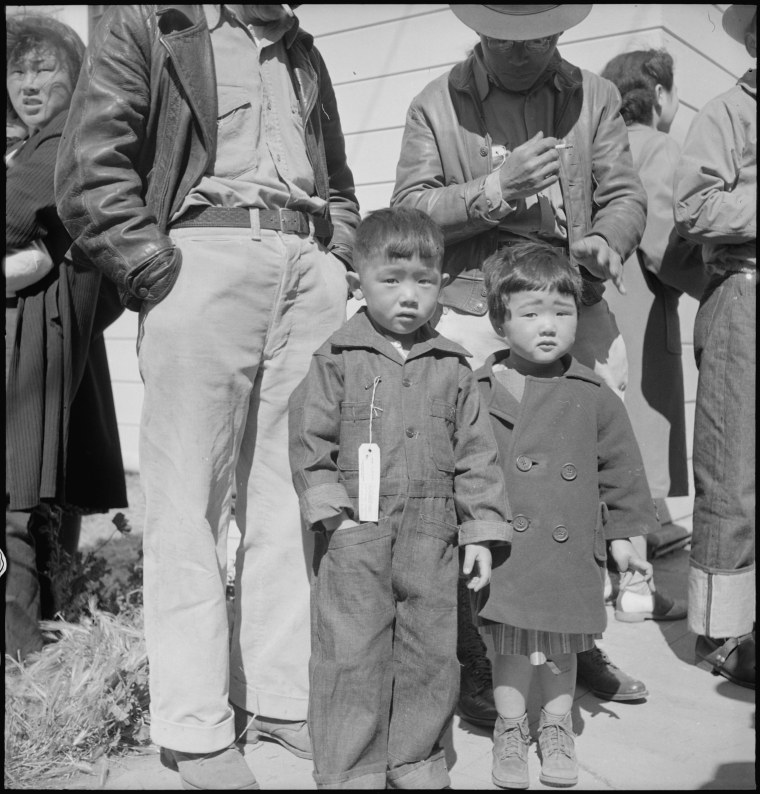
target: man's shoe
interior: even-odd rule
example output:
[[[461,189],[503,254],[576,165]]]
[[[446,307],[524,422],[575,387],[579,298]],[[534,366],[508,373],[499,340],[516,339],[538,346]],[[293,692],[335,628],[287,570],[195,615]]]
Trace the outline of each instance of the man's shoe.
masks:
[[[493,728],[498,716],[494,701],[491,665],[485,644],[477,628],[473,622],[470,604],[470,595],[465,582],[460,579],[458,587],[458,622],[457,655],[460,665],[460,691],[457,710],[461,718],[474,725]]]
[[[601,699],[622,702],[642,699],[649,695],[643,682],[635,679],[625,673],[612,663],[608,656],[596,645],[593,649],[577,653],[577,673],[578,679],[583,681],[595,695]]]
[[[258,790],[260,787],[240,751],[232,746],[216,752],[205,754],[185,753],[161,747],[161,761],[166,767],[178,771],[184,790]]]
[[[709,670],[714,675],[720,675],[733,683],[755,690],[756,669],[755,664],[755,639],[754,631],[743,636],[724,639],[715,639],[705,636],[698,636],[696,641],[695,650],[696,663],[698,667]]]
[[[247,743],[254,743],[261,739],[276,741],[299,758],[312,760],[312,750],[307,721],[289,721],[264,717],[260,715],[255,715],[237,706],[232,705],[235,716],[235,732],[239,742],[243,740]]]
[[[528,754],[530,739],[527,713],[520,718],[514,719],[497,718],[493,734],[494,742],[493,751],[492,780],[494,784],[502,788],[519,789],[525,789],[529,788]]]
[[[538,740],[541,763],[540,781],[546,785],[563,786],[572,786],[578,783],[578,765],[575,751],[571,712],[569,712],[561,718],[548,714],[542,708],[538,732]]]
[[[673,599],[661,590],[655,590],[650,579],[646,588],[642,587],[646,592],[637,592],[629,587],[630,577],[625,574],[621,579],[620,588],[616,599],[615,619],[624,622],[639,622],[649,619],[659,621],[679,620],[685,618],[687,614],[687,606],[684,601]]]

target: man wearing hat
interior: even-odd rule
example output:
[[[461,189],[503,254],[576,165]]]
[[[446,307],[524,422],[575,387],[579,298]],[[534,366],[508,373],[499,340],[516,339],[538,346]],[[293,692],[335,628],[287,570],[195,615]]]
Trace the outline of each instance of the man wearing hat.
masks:
[[[359,213],[333,88],[323,59],[287,4],[201,5],[110,5],[95,33],[74,96],[59,153],[56,184],[59,213],[74,241],[73,252],[117,282],[124,305],[139,312],[138,359],[145,387],[140,437],[140,475],[146,499],[144,590],[146,647],[150,666],[151,739],[162,748],[162,762],[177,770],[185,789],[259,789],[236,741],[251,736],[274,740],[299,757],[312,758],[308,727],[309,577],[314,534],[303,529],[288,460],[288,397],[307,372],[314,349],[346,320],[346,279]],[[235,490],[235,518],[242,536],[236,557],[233,630],[227,618],[227,535]]]
[[[739,685],[755,689],[755,491],[756,303],[757,277],[756,254],[757,129],[756,70],[748,70],[733,88],[708,102],[695,117],[686,138],[674,180],[674,212],[677,232],[687,239],[702,244],[703,258],[712,276],[700,302],[694,328],[694,347],[699,373],[696,402],[693,458],[695,495],[688,587],[688,625],[697,636],[695,652],[697,664]],[[756,5],[731,5],[723,16],[723,29],[745,46],[751,57],[756,58]]]
[[[532,238],[564,249],[583,276],[583,302],[573,356],[594,369],[620,395],[626,386],[627,368],[624,343],[602,294],[608,279],[623,293],[622,263],[638,245],[646,223],[646,194],[633,167],[617,89],[609,82],[562,59],[556,48],[562,32],[584,20],[592,5],[450,5],[455,15],[481,37],[468,58],[428,85],[410,104],[391,203],[425,210],[443,229],[446,242],[444,266],[452,281],[444,291],[438,330],[472,351],[474,368],[503,345],[488,320],[481,262],[499,248]],[[489,664],[483,644],[467,612],[467,593],[461,592],[459,659],[463,669],[459,713],[473,723],[491,725],[496,719]],[[645,686],[616,667],[598,647],[578,655],[578,674],[598,696],[613,700],[636,700],[647,695]]]

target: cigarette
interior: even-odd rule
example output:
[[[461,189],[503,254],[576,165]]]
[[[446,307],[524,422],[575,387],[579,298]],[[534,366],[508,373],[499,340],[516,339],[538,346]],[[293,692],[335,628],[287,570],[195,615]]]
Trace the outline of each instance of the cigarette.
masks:
[[[573,148],[573,146],[574,145],[563,142],[557,144],[553,147],[556,149],[564,149]]]

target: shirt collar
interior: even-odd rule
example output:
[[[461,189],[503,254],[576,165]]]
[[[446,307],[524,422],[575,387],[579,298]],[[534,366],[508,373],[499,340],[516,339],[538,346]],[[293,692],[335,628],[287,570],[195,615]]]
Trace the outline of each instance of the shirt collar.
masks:
[[[279,23],[269,26],[257,26],[257,34],[265,31],[263,38],[268,45],[274,43],[284,38],[286,47],[290,47],[298,31],[298,21],[296,16],[282,19]],[[209,30],[213,30],[220,25],[223,17],[222,10],[239,24],[247,27],[246,23],[240,19],[230,4],[202,4]]]
[[[485,99],[493,87],[498,87],[500,90],[522,95],[528,95],[539,89],[545,84],[551,82],[552,87],[558,90],[562,87],[561,70],[563,62],[557,49],[548,65],[531,88],[524,92],[510,92],[502,87],[490,76],[482,54],[482,44],[478,43],[473,49],[473,74],[478,95],[481,102]]]
[[[366,307],[361,307],[345,325],[331,336],[330,342],[333,346],[346,349],[359,348],[370,348],[387,355],[389,350],[394,350],[394,359],[398,356],[392,344],[381,334],[377,331],[368,317]],[[437,350],[452,355],[463,357],[472,356],[465,348],[443,336],[426,324],[418,331],[418,339],[413,346],[407,359],[423,354],[431,350]]]
[[[568,353],[563,360],[567,360],[567,369],[562,377],[583,380],[596,385],[601,385],[602,381],[600,377],[592,370],[579,362]],[[509,357],[510,353],[509,349],[505,349],[496,352],[488,357],[484,365],[477,370],[475,374],[477,380],[482,381],[491,381],[493,384],[493,365],[503,361]]]

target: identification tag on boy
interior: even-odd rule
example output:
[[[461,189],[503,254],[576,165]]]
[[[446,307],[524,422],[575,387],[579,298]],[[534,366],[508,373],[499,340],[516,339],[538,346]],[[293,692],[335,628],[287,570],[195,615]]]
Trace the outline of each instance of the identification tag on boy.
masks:
[[[380,451],[378,445],[374,443],[364,443],[359,446],[358,453],[359,475],[359,521],[364,522],[378,522],[380,474]]]

